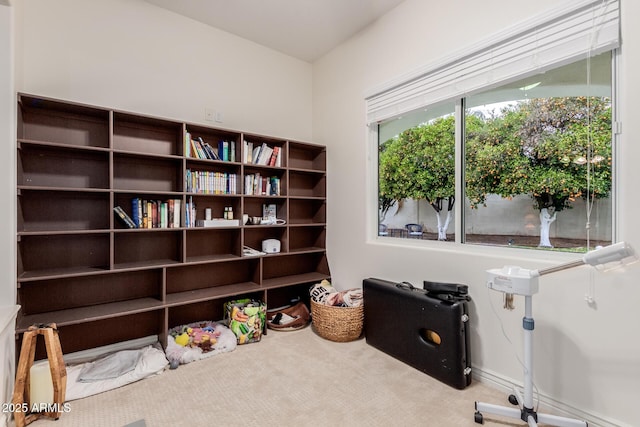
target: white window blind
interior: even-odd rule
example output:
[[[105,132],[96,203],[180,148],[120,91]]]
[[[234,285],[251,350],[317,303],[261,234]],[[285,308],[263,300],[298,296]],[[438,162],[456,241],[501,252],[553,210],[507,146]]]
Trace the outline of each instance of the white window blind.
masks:
[[[582,0],[568,4],[515,26],[439,63],[424,68],[371,91],[366,97],[367,123],[375,123],[423,107],[436,104],[548,70],[573,61],[619,47],[619,0]]]

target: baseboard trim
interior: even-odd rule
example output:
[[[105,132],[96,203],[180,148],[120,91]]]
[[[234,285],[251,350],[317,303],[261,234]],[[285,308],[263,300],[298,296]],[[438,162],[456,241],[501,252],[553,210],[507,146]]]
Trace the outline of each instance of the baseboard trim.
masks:
[[[632,427],[632,426],[613,419],[609,419],[593,413],[585,411],[567,404],[542,393],[534,393],[534,401],[539,401],[539,411],[544,412],[548,411],[556,415],[574,418],[587,421],[590,427]],[[505,392],[505,405],[510,405],[507,401],[507,396],[512,393],[515,386],[522,392],[523,384],[512,379],[488,370],[473,367],[473,379],[495,389]]]

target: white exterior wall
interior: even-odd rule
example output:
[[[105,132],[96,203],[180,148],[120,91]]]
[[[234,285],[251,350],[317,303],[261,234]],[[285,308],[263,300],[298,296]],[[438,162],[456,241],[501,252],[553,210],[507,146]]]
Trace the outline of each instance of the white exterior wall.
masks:
[[[465,219],[465,229],[467,234],[487,234],[510,235],[539,236],[540,232],[539,212],[534,208],[532,198],[528,196],[515,196],[511,201],[495,195],[488,195],[487,200],[487,206],[481,206],[468,212]],[[418,201],[405,199],[401,206],[396,203],[387,213],[382,222],[390,228],[404,228],[405,224],[415,222],[424,226],[428,232],[437,232],[437,220],[434,209],[424,200]],[[557,213],[557,220],[550,225],[550,238],[586,238],[586,204],[581,200],[574,203],[572,209],[566,209]],[[593,205],[590,221],[591,225],[590,240],[609,240],[612,234],[612,214],[609,199],[596,200]],[[455,221],[452,220],[448,228],[449,240],[454,240],[453,235],[455,231]]]

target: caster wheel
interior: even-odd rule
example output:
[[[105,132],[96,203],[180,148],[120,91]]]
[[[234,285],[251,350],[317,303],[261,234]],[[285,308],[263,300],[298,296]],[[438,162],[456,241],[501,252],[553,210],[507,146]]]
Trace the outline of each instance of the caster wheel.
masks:
[[[474,419],[475,423],[482,424],[483,424],[483,415],[479,412],[475,412],[474,417]]]
[[[512,405],[518,405],[518,401],[515,395],[514,394],[510,394],[512,395],[509,395],[508,400]]]

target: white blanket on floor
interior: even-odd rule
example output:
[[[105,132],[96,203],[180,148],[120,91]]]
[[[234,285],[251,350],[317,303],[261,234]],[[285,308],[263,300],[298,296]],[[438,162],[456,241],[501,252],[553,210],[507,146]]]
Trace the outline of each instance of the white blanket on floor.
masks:
[[[100,366],[99,361],[91,362],[95,365],[89,365],[86,363],[67,367],[67,378],[66,401],[69,401],[86,397],[117,388],[155,374],[160,374],[169,363],[163,351],[150,345],[141,349],[137,350],[140,354],[133,357],[137,360],[134,368],[115,377],[88,382],[80,382],[79,379],[83,369],[87,370],[92,366]],[[127,352],[127,359],[131,358],[131,350],[123,350]],[[117,356],[110,355],[111,361],[119,359]]]

